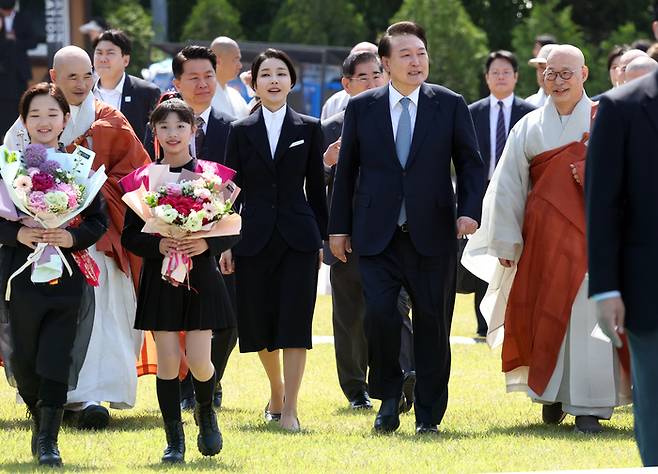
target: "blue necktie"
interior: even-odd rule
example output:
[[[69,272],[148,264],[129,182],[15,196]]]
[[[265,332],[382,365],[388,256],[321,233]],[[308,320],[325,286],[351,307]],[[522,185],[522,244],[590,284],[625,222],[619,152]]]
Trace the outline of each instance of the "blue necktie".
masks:
[[[405,168],[409,154],[412,140],[411,123],[411,119],[409,111],[409,103],[412,101],[407,97],[403,97],[399,102],[402,108],[402,111],[399,119],[396,136],[396,150],[398,158],[402,168]],[[398,225],[401,225],[407,222],[405,202],[403,196],[398,221]]]
[[[505,124],[503,108],[503,102],[498,100],[499,111],[497,121],[496,135],[495,154],[495,163],[497,164],[502,154],[506,141],[507,134]]]

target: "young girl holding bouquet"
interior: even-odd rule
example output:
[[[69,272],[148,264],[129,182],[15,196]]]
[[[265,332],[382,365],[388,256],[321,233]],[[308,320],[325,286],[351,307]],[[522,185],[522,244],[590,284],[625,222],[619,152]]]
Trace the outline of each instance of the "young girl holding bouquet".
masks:
[[[0,266],[1,310],[9,321],[11,344],[7,370],[15,380],[20,395],[25,402],[32,417],[32,453],[42,465],[60,466],[62,462],[57,443],[59,431],[68,390],[75,387],[78,372],[86,351],[93,320],[93,291],[72,257],[70,253],[86,249],[95,243],[107,230],[107,221],[100,193],[80,215],[81,221],[77,227],[50,229],[24,226],[18,221],[0,220]],[[63,93],[53,84],[40,83],[27,90],[21,98],[19,111],[31,142],[24,154],[25,165],[34,167],[33,163],[45,159],[47,148],[57,148],[59,138],[69,117],[69,107]],[[46,243],[60,248],[72,271],[71,277],[65,269],[61,278],[47,283],[35,283],[31,281],[31,272],[29,267],[11,279],[10,301],[4,302],[9,277],[27,262],[28,257],[39,243]],[[42,174],[37,168],[27,168],[36,170],[30,179],[22,175],[15,180],[31,181],[37,187],[37,176]]]
[[[219,453],[222,447],[222,439],[212,401],[215,378],[215,369],[211,361],[211,339],[213,330],[226,328],[233,321],[227,291],[218,268],[218,255],[236,241],[238,237],[218,237],[187,240],[176,240],[141,232],[145,222],[129,208],[125,220],[122,242],[126,249],[143,258],[143,265],[138,296],[135,329],[154,331],[158,361],[156,389],[165,428],[167,443],[161,462],[168,463],[184,462],[185,442],[181,418],[179,372],[181,357],[179,331],[186,331],[185,355],[193,377],[196,401],[194,417],[199,429],[197,444],[199,450],[205,457]],[[152,112],[150,124],[164,154],[159,164],[169,164],[171,172],[194,171],[196,163],[189,154],[189,142],[195,135],[194,111],[180,99],[170,99],[162,103]],[[191,258],[192,264],[187,283],[175,286],[162,278],[163,258],[173,251]]]

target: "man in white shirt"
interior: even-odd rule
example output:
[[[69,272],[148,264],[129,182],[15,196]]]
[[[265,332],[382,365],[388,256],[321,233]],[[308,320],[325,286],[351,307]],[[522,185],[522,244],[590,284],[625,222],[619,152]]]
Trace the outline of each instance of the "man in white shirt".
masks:
[[[126,117],[138,138],[143,142],[145,137],[145,129],[151,112],[157,104],[160,96],[160,90],[156,85],[126,73],[125,71],[130,62],[131,46],[131,40],[125,33],[119,30],[107,30],[97,37],[94,43],[94,53],[93,57],[94,67],[99,79],[92,89],[94,96],[99,100],[119,110]]]
[[[536,93],[524,99],[535,107],[542,107],[545,103],[549,95],[546,91],[544,81],[544,71],[546,70],[547,58],[552,49],[557,45],[554,44],[547,44],[542,46],[535,58],[529,59],[528,64],[536,68],[536,76],[539,89]]]
[[[214,108],[235,119],[240,119],[248,116],[250,111],[248,105],[240,93],[232,87],[228,86],[228,82],[236,78],[242,69],[241,56],[240,50],[238,44],[230,38],[221,36],[214,39],[210,47],[215,54],[217,59],[216,75],[217,85],[212,102]]]

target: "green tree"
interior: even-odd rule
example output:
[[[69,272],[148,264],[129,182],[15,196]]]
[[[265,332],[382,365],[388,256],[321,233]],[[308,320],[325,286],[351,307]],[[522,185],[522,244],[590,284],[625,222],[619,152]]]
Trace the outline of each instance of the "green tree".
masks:
[[[592,95],[607,91],[611,86],[607,64],[607,57],[610,51],[616,46],[620,46],[631,43],[638,38],[638,33],[635,26],[632,22],[628,22],[619,26],[616,30],[611,33],[609,37],[602,41],[596,51],[596,61],[590,65],[590,77],[587,82],[587,91]]]
[[[267,42],[269,37],[272,21],[284,0],[229,0],[234,7],[239,11],[245,40]]]
[[[228,36],[235,39],[239,39],[243,38],[242,28],[240,24],[240,13],[226,0],[199,0],[193,8],[183,28],[181,36],[181,40],[204,40],[209,42],[217,36]]]
[[[113,5],[112,9],[107,8],[109,13],[106,17],[109,24],[114,28],[118,28],[124,31],[132,40],[132,47],[131,60],[127,70],[128,73],[141,77],[141,69],[149,64],[150,45],[154,35],[151,17],[141,5],[140,3],[134,0],[121,0]]]
[[[528,3],[524,0],[462,0],[463,5],[469,14],[473,22],[485,32],[487,36],[491,50],[511,49],[511,34],[513,29],[523,20],[524,16],[528,14]]]
[[[270,41],[293,43],[350,46],[365,39],[366,35],[366,29],[363,17],[349,0],[333,0],[328,2],[324,0],[285,0],[274,18],[269,37]]]
[[[535,69],[527,64],[527,60],[531,58],[536,36],[542,34],[551,34],[555,35],[559,43],[567,43],[579,47],[585,55],[587,64],[590,56],[590,48],[585,42],[582,30],[572,19],[572,7],[559,8],[559,0],[548,0],[543,3],[533,3],[529,16],[512,31],[512,47],[520,61],[519,80],[517,86],[517,94],[524,97],[536,92],[537,88]]]
[[[365,40],[376,42],[381,33],[383,33],[389,25],[389,20],[399,9],[403,0],[353,0],[354,5],[363,16],[367,29],[367,36],[362,39]]]
[[[428,49],[431,60],[430,81],[443,85],[460,93],[469,101],[479,98],[484,59],[488,52],[486,34],[474,24],[459,0],[404,0],[400,9],[390,21],[412,20],[417,22],[425,28],[428,40]]]

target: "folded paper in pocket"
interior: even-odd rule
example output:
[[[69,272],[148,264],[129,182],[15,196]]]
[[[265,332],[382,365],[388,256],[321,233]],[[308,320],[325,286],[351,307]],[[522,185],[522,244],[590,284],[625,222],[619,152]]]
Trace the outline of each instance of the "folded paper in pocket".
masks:
[[[304,142],[303,138],[302,140],[299,140],[292,143],[290,143],[292,144],[288,147],[291,148],[295,147],[304,143]]]

